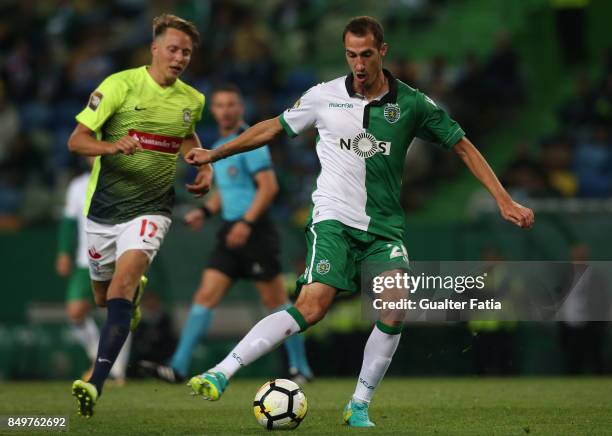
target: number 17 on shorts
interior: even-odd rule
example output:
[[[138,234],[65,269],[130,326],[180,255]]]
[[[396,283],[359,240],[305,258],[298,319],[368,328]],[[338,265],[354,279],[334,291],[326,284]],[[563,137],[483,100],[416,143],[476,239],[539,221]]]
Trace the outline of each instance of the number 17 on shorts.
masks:
[[[93,281],[107,281],[111,279],[114,272],[115,263],[125,251],[136,249],[143,251],[148,257],[150,263],[154,259],[171,225],[171,219],[161,215],[144,215],[123,223],[115,224],[104,224],[88,219],[86,226],[90,275]]]

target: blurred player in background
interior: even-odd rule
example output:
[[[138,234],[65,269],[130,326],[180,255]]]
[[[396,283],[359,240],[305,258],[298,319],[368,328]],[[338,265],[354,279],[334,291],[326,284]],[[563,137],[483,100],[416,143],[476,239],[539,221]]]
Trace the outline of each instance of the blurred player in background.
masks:
[[[217,162],[214,166],[214,180],[217,187],[203,207],[191,211],[184,216],[187,223],[194,231],[200,229],[209,217],[221,213],[224,222],[217,235],[217,245],[203,274],[200,286],[196,293],[188,318],[183,328],[180,341],[168,367],[147,361],[141,362],[141,366],[154,376],[172,383],[183,381],[188,372],[193,350],[201,338],[205,336],[212,322],[213,310],[221,301],[226,292],[237,279],[250,279],[254,281],[264,306],[271,311],[285,310],[291,307],[286,294],[279,258],[280,250],[277,230],[267,213],[279,189],[267,145],[258,149]],[[216,88],[211,97],[211,110],[219,129],[220,139],[212,145],[213,149],[233,139],[247,128],[243,118],[244,107],[239,89],[234,85]],[[297,381],[304,382],[312,378],[312,373],[306,359],[303,336],[294,334],[285,343],[289,364],[289,375]]]
[[[88,182],[91,172],[87,171],[72,180],[67,189],[65,204],[62,218],[60,222],[58,238],[58,253],[56,261],[56,272],[62,277],[69,277],[67,295],[66,310],[73,334],[86,353],[91,362],[91,367],[82,378],[90,378],[96,358],[99,339],[99,331],[95,321],[91,315],[93,299],[88,267],[87,243],[83,210],[86,202]],[[111,370],[111,376],[119,386],[124,384],[129,355],[130,343],[132,339],[128,338]],[[87,158],[87,162],[90,168],[93,164],[93,158]]]
[[[87,156],[97,156],[89,184],[85,208],[90,276],[97,304],[108,308],[107,320],[101,332],[97,356],[92,376],[88,381],[76,380],[72,388],[81,416],[91,416],[108,374],[131,329],[135,328],[140,319],[139,303],[146,281],[144,274],[159,249],[171,223],[177,155],[201,146],[195,132],[195,125],[201,117],[205,96],[177,78],[186,69],[199,42],[199,33],[193,24],[173,15],[165,14],[153,19],[152,65],[119,72],[106,78],[91,95],[86,108],[75,117],[78,123],[68,142],[70,151]],[[199,168],[194,184],[187,185],[188,190],[197,195],[206,194],[212,181],[212,166],[204,165]]]
[[[405,219],[399,199],[406,151],[415,136],[455,151],[475,176],[489,191],[496,201],[503,218],[520,227],[530,228],[534,219],[532,211],[513,201],[480,153],[466,137],[461,127],[430,99],[422,93],[395,79],[381,64],[387,51],[382,27],[374,18],[358,17],[348,23],[342,35],[346,58],[351,74],[313,87],[279,117],[258,123],[233,140],[214,150],[193,150],[186,155],[187,162],[199,165],[251,150],[268,143],[284,131],[292,137],[312,127],[318,130],[316,150],[322,168],[312,195],[313,207],[306,234],[308,247],[306,270],[297,283],[301,290],[295,307],[268,316],[256,324],[224,360],[208,371],[189,380],[192,390],[210,400],[217,400],[225,390],[228,381],[238,370],[271,350],[288,337],[305,329],[321,320],[329,309],[338,291],[358,292],[361,267],[375,262],[386,266],[385,276],[408,268],[407,254],[403,244]],[[369,404],[391,361],[400,340],[402,320],[397,312],[382,312],[365,346],[362,366],[353,396],[344,409],[343,420],[352,427],[372,427],[368,412]]]

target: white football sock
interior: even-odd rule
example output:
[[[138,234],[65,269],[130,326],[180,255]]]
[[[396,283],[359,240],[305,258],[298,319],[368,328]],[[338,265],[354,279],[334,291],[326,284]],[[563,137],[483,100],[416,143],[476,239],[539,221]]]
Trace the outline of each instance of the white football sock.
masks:
[[[130,352],[131,348],[132,337],[133,337],[132,333],[130,332],[120,352],[111,369],[110,374],[112,378],[122,380],[126,378],[126,372],[129,361]]]
[[[257,323],[228,355],[225,359],[215,366],[211,371],[220,371],[229,379],[237,372],[240,367],[248,365],[277,346],[288,337],[300,331],[300,327],[292,316],[284,310],[267,316]]]
[[[72,323],[72,329],[74,336],[85,350],[87,355],[91,362],[95,361],[97,355],[99,339],[99,330],[95,322],[92,317],[86,317],[80,324]]]
[[[365,346],[362,367],[353,397],[359,401],[369,403],[376,389],[383,378],[391,362],[393,356],[399,344],[401,334],[389,334],[382,332],[376,324]]]

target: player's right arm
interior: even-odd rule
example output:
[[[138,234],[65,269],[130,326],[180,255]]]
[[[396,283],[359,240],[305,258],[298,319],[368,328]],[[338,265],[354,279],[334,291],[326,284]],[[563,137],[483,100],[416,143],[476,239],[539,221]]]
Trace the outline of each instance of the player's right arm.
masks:
[[[185,161],[191,165],[200,165],[214,162],[238,153],[242,153],[248,151],[258,148],[270,142],[278,136],[284,130],[279,118],[277,117],[257,123],[246,130],[236,138],[213,150],[199,149],[191,149],[185,156]]]
[[[533,211],[514,201],[503,187],[488,163],[472,143],[465,137],[465,133],[456,121],[450,118],[448,114],[432,100],[424,94],[420,93],[417,97],[417,111],[420,117],[416,133],[417,137],[429,141],[436,142],[447,148],[452,148],[459,156],[472,173],[491,194],[497,203],[503,218],[522,228],[529,228],[533,225],[534,219]]]
[[[531,228],[534,222],[534,214],[532,210],[514,201],[502,185],[488,163],[472,143],[464,136],[452,147],[472,173],[492,195],[496,202],[503,218],[522,228]]]
[[[284,131],[291,137],[293,137],[316,124],[320,90],[318,85],[311,88],[291,107],[278,117],[260,122],[249,128],[236,138],[213,150],[192,150],[185,155],[186,162],[192,165],[199,165],[214,162],[229,156],[258,148],[270,142]]]
[[[107,77],[91,95],[87,105],[76,117],[77,125],[68,141],[68,147],[71,152],[87,156],[95,156],[120,153],[132,154],[141,147],[138,141],[129,136],[124,136],[114,143],[100,140],[102,126],[121,106],[125,99],[128,89],[121,73]]]
[[[96,139],[93,131],[83,124],[78,123],[71,135],[68,141],[68,149],[72,152],[82,155],[89,156],[96,156],[121,153],[131,155],[141,148],[140,143],[135,139],[127,135],[121,138],[117,142],[112,143]]]

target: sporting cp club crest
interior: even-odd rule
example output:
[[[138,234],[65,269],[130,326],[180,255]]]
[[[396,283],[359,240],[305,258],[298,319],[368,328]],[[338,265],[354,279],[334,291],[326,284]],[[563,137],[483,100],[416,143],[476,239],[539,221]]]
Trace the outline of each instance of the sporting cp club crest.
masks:
[[[191,110],[187,108],[183,109],[183,119],[185,123],[187,123],[191,122]]]
[[[331,267],[330,261],[326,259],[322,259],[317,263],[316,270],[318,274],[324,275],[328,273],[330,271]]]
[[[384,116],[387,121],[392,124],[398,121],[400,117],[400,108],[399,104],[389,103],[387,103],[384,108]]]

